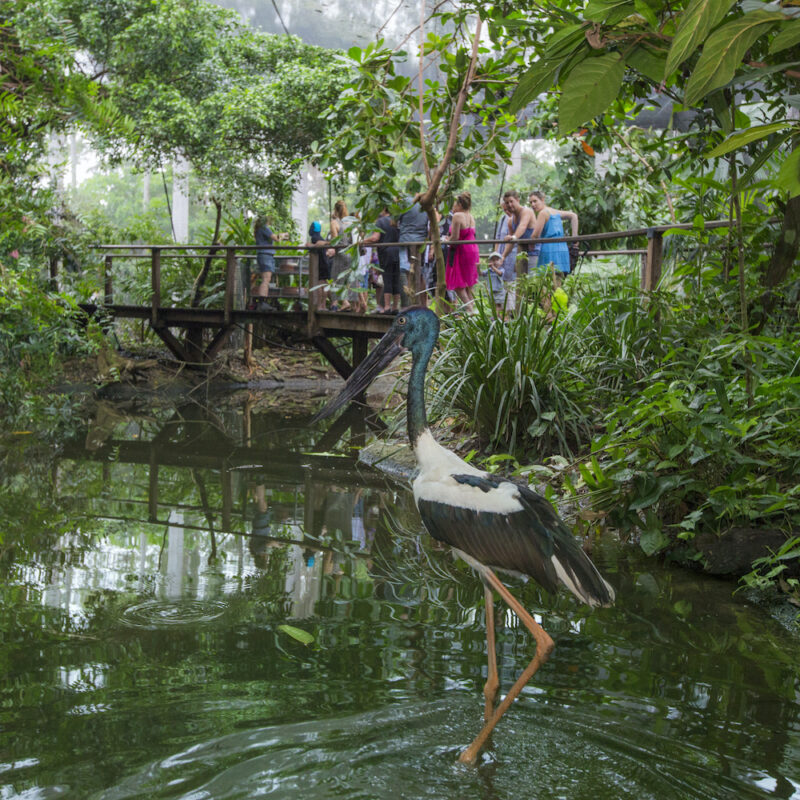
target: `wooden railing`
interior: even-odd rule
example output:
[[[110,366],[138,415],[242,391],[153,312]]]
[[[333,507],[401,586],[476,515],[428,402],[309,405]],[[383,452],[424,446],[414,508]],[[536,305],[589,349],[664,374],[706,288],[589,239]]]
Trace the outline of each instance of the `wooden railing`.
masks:
[[[207,363],[213,359],[236,325],[251,325],[266,315],[247,310],[250,275],[243,262],[251,262],[260,248],[255,245],[103,245],[97,247],[104,255],[104,307],[116,316],[145,319],[177,357],[189,363]],[[355,365],[367,354],[367,338],[381,335],[388,327],[389,319],[367,315],[339,314],[326,310],[321,300],[327,284],[320,281],[318,265],[319,246],[295,245],[275,245],[276,267],[270,298],[293,301],[291,310],[281,315],[285,326],[304,329],[305,336],[313,341],[339,372],[346,376],[352,369],[328,340],[330,336],[352,336]],[[222,308],[180,307],[162,304],[162,266],[171,259],[224,260]],[[672,230],[693,230],[693,224],[678,224],[546,239],[548,243],[585,243],[646,237],[646,249],[587,250],[582,256],[637,255],[642,258],[641,287],[644,292],[654,290],[661,279],[664,237]],[[114,265],[122,259],[150,260],[151,301],[145,306],[115,304]],[[212,341],[205,349],[192,346],[189,334],[182,343],[170,332],[169,327],[196,329],[205,327],[218,329]],[[414,256],[409,281],[410,291],[417,296],[424,293],[419,254],[429,241],[402,242]],[[506,242],[498,239],[483,239],[476,243],[484,249],[501,249]],[[727,219],[704,223],[706,230],[728,227]],[[519,245],[535,244],[543,239],[518,240]],[[393,244],[370,244],[374,247],[399,246]],[[348,249],[339,245],[336,250]]]
[[[104,298],[106,304],[114,304],[113,273],[114,261],[120,259],[147,259],[151,260],[152,307],[154,321],[161,303],[161,270],[165,259],[226,259],[224,308],[227,322],[235,306],[236,282],[236,269],[238,261],[254,259],[259,248],[253,245],[100,245],[96,248],[105,253],[104,266]],[[653,290],[660,278],[663,259],[663,241],[665,233],[675,230],[691,230],[693,224],[675,224],[608,232],[549,238],[548,243],[588,243],[638,237],[647,237],[647,249],[588,250],[583,255],[588,258],[611,255],[645,255],[642,277],[642,290]],[[317,261],[318,247],[302,245],[282,246],[276,244],[276,268],[269,296],[281,299],[308,300],[315,291],[321,291]],[[479,246],[494,249],[505,245],[505,240],[485,239],[477,242]],[[412,241],[401,243],[418,254],[430,241]],[[706,231],[729,226],[726,219],[704,223]],[[280,278],[297,277],[296,285],[281,285]],[[524,245],[545,241],[541,239],[520,239],[517,244]],[[398,246],[394,242],[390,245],[371,244],[370,247]],[[337,250],[347,249],[342,246],[334,246]],[[149,250],[150,254],[143,254],[141,250]]]

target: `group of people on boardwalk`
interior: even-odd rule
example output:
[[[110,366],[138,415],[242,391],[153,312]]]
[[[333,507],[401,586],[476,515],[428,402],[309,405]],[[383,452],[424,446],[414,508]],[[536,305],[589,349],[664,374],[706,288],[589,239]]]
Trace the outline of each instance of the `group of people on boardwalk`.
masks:
[[[431,244],[419,251],[419,265],[412,263],[414,252],[403,242],[416,243],[431,240],[429,216],[414,199],[409,197],[407,208],[394,219],[389,208],[383,208],[374,224],[374,230],[356,242],[354,235],[358,218],[350,214],[343,199],[335,203],[327,235],[323,235],[322,225],[318,220],[310,224],[308,245],[318,248],[319,285],[311,290],[317,309],[330,303],[331,310],[366,313],[370,287],[375,290],[377,306],[373,313],[394,314],[402,305],[425,304],[436,283],[435,253]],[[525,256],[529,273],[549,267],[554,277],[554,289],[560,287],[560,278],[571,271],[571,252],[566,243],[546,241],[565,236],[563,220],[570,224],[570,235],[578,236],[578,217],[576,212],[550,208],[543,193],[534,190],[528,197],[529,205],[522,205],[518,191],[510,190],[503,195],[495,238],[505,243],[488,256],[485,273],[493,301],[500,314],[515,307],[516,258]],[[480,278],[480,256],[470,193],[465,191],[456,196],[450,214],[436,217],[445,256],[447,296],[467,314],[475,313],[475,288]],[[257,263],[263,279],[253,293],[255,302],[263,302],[275,269],[274,244],[280,237],[272,232],[266,220],[258,219],[254,230],[257,245],[266,245],[258,252]],[[408,285],[413,266],[420,266],[421,288]]]

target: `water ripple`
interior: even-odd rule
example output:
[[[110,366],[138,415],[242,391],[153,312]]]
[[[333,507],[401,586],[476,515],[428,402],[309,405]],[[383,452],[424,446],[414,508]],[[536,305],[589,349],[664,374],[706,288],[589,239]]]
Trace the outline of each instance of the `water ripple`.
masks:
[[[177,600],[152,600],[140,603],[123,610],[120,615],[120,621],[130,627],[154,630],[179,626],[190,626],[209,622],[225,614],[226,606],[223,602],[192,599],[179,599]]]
[[[96,796],[96,800],[129,800],[140,797],[191,800],[242,800],[259,797],[331,799],[461,797],[518,798],[522,786],[526,798],[588,797],[619,800],[664,800],[670,798],[709,800],[762,798],[766,796],[755,777],[745,766],[703,750],[665,734],[652,732],[601,710],[593,713],[556,704],[521,702],[504,721],[476,769],[456,764],[457,755],[481,726],[479,703],[452,693],[448,698],[429,703],[402,703],[377,711],[326,719],[255,728],[196,743],[147,766]]]

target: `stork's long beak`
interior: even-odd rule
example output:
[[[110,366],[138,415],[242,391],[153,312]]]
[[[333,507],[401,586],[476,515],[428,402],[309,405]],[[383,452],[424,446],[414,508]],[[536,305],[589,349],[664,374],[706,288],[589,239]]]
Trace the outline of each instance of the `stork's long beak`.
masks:
[[[399,331],[393,326],[348,378],[341,392],[313,417],[312,423],[325,419],[360,396],[372,383],[381,372],[405,349],[400,343],[404,331]]]

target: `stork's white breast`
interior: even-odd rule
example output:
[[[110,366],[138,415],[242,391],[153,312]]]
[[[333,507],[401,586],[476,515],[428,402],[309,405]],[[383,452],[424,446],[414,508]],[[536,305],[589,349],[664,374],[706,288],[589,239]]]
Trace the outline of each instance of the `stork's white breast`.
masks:
[[[510,482],[503,482],[487,491],[479,487],[457,482],[452,475],[471,475],[483,477],[488,474],[472,466],[436,442],[431,433],[426,430],[419,437],[415,445],[415,451],[420,471],[413,483],[415,501],[424,500],[479,511],[501,514],[508,514],[522,510],[517,486]]]

